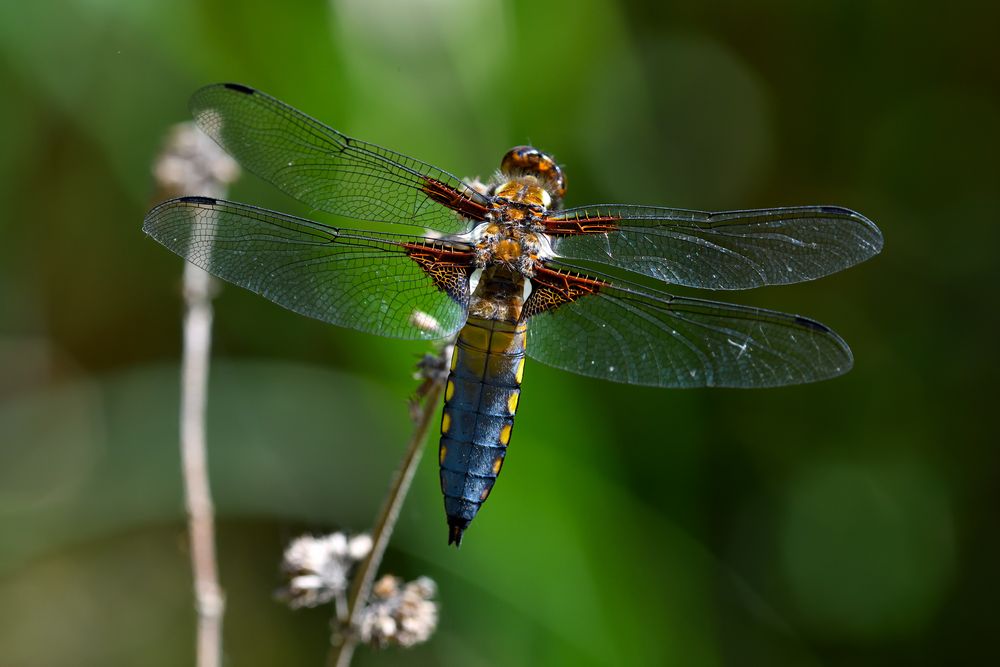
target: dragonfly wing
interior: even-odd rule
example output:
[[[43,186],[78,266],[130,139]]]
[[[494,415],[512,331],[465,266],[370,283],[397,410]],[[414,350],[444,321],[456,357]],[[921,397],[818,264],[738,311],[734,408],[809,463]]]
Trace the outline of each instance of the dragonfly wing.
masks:
[[[544,220],[548,233],[553,236],[553,249],[559,256],[595,262],[639,273],[673,284],[712,289],[742,289],[812,280],[847,268],[879,253],[884,242],[880,231],[869,219],[849,209],[830,206],[791,207],[714,213],[655,207],[601,205],[570,209],[554,213]]]
[[[623,383],[664,387],[768,387],[810,382],[841,375],[852,367],[852,355],[846,343],[834,332],[818,322],[795,315],[704,300],[678,297],[634,285],[618,284],[570,273],[557,263],[550,263],[549,268],[541,269],[532,280],[533,290],[525,306],[525,316],[529,318],[527,353],[542,362],[574,373]]]
[[[453,334],[465,323],[472,250],[460,244],[429,242],[421,237],[347,230],[246,205],[202,197],[187,197],[166,202],[151,210],[144,221],[144,231],[172,251],[222,279],[245,288],[295,312],[330,323],[395,338],[432,339]]]
[[[487,210],[487,199],[455,176],[427,164],[381,147],[351,138],[259,91],[237,84],[217,84],[200,89],[191,98],[191,108],[197,124],[246,168],[307,205],[328,212],[353,218],[412,225],[452,233],[466,231],[470,220],[483,220]]]

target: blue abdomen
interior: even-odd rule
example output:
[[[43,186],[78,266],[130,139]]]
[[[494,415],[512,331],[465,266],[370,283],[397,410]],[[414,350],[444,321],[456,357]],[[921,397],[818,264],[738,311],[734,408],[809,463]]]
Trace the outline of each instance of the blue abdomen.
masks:
[[[441,484],[449,527],[449,544],[460,544],[463,533],[489,494],[501,469],[512,430],[519,397],[525,354],[525,323],[520,324],[471,317],[457,338],[446,388],[439,452]]]

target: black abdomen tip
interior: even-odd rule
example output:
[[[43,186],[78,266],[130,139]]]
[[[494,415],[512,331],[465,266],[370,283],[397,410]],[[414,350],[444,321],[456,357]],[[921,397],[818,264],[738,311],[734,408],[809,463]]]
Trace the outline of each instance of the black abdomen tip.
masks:
[[[224,87],[231,90],[245,94],[250,95],[254,94],[255,90],[247,86],[241,84],[233,83],[224,83]]]
[[[448,544],[450,545],[454,544],[458,548],[460,547],[463,535],[470,522],[469,520],[458,517],[448,516],[449,535]]]

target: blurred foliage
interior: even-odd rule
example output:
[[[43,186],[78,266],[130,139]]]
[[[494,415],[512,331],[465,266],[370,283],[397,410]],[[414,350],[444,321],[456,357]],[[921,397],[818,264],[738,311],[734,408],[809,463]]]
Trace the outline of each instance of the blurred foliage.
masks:
[[[361,653],[359,664],[790,665],[995,664],[1000,458],[987,422],[997,370],[995,296],[1000,198],[1000,52],[994,35],[1000,10],[980,3],[823,2],[669,3],[336,0],[280,3],[257,0],[45,0],[0,3],[0,230],[0,665],[177,665],[191,660],[193,621],[176,445],[180,262],[138,230],[152,192],[150,164],[170,123],[186,119],[186,97],[203,83],[231,80],[254,85],[350,133],[469,176],[490,174],[508,146],[530,142],[557,155],[569,175],[569,205],[617,201],[713,209],[831,202],[860,210],[881,225],[888,243],[881,258],[816,283],[723,296],[816,317],[834,326],[854,348],[857,366],[848,376],[818,385],[758,391],[662,391],[600,383],[530,364],[506,473],[458,552],[448,547],[433,455],[421,467],[384,569],[403,576],[431,575],[440,585],[443,622],[432,642],[411,652]],[[209,432],[227,610],[226,651],[233,665],[319,664],[325,651],[328,611],[290,612],[271,601],[282,544],[300,531],[368,527],[406,440],[412,365],[427,347],[355,334],[293,315],[233,287],[217,300]],[[249,175],[234,189],[233,199],[309,213]]]

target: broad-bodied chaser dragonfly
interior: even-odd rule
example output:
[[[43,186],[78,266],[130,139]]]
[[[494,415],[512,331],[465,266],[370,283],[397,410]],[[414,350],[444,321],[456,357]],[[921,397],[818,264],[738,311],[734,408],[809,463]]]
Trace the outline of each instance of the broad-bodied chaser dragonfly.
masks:
[[[248,205],[204,197],[181,197],[154,207],[145,218],[144,231],[177,254],[221,278],[259,294],[292,311],[341,326],[402,339],[457,338],[446,386],[439,451],[440,473],[451,543],[457,544],[489,494],[502,467],[517,408],[526,355],[560,369],[617,382],[662,387],[766,387],[815,381],[843,374],[853,365],[850,349],[836,333],[811,318],[673,295],[590,269],[595,264],[611,272],[632,272],[666,284],[722,290],[792,283],[818,278],[868,259],[882,250],[882,234],[870,220],[848,208],[808,206],[712,213],[650,206],[594,205],[563,209],[566,181],[554,158],[530,146],[509,150],[490,182],[467,181],[410,157],[347,136],[259,91],[237,84],[219,84],[196,91],[190,104],[198,125],[249,170],[310,207],[336,215],[421,228],[421,234],[409,235],[341,228]]]

